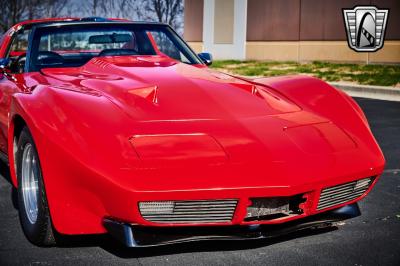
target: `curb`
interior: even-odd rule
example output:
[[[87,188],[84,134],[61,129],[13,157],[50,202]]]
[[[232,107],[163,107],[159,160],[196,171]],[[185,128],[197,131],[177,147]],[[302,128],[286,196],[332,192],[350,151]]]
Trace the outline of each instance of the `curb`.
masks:
[[[337,88],[342,90],[348,94],[353,97],[358,97],[375,99],[391,101],[400,101],[400,88],[381,86],[359,85],[337,82],[329,82],[329,84]]]

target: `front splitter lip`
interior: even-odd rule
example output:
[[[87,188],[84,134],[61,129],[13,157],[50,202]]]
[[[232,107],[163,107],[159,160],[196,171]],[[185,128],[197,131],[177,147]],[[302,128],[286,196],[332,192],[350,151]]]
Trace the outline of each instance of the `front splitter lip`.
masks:
[[[244,240],[273,238],[306,229],[313,228],[329,227],[334,223],[359,216],[361,213],[357,203],[354,203],[340,208],[304,218],[280,224],[255,225],[243,226],[234,225],[230,226],[206,227],[181,227],[177,228],[171,227],[150,227],[128,224],[107,218],[103,220],[103,224],[107,231],[111,235],[128,247],[150,247],[190,242],[217,240]]]

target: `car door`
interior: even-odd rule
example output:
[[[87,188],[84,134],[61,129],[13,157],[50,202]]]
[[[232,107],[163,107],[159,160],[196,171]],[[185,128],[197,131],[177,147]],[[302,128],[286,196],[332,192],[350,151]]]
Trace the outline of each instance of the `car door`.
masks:
[[[17,65],[17,60],[22,58],[26,51],[28,44],[28,39],[29,31],[24,31],[22,30],[14,34],[9,42],[5,41],[1,44],[7,46],[7,49],[0,49],[7,52],[4,54],[0,55],[0,58],[4,58],[9,59],[9,63],[6,68],[6,72],[0,72],[0,151],[7,154],[7,143],[8,129],[9,115],[11,100],[11,96],[15,93],[22,91],[24,87],[23,68],[21,65]]]

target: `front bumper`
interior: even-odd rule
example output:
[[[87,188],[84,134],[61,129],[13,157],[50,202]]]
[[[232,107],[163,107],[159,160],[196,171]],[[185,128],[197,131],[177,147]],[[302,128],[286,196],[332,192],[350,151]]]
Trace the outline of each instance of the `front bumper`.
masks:
[[[181,243],[187,242],[213,240],[238,240],[261,239],[271,238],[306,229],[328,227],[337,222],[356,217],[361,215],[357,202],[340,208],[304,218],[280,224],[268,224],[266,225],[256,224],[245,226],[234,225],[230,226],[204,227],[149,227],[129,224],[110,219],[104,219],[103,224],[108,233],[128,247],[147,247]]]

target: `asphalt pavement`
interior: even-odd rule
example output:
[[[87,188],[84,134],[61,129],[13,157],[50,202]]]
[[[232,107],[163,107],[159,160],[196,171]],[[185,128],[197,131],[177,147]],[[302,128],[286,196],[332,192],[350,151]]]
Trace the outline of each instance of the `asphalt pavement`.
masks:
[[[154,248],[136,249],[124,248],[108,236],[95,236],[73,237],[65,240],[62,246],[47,248],[36,247],[27,241],[23,234],[19,223],[14,191],[10,183],[7,168],[4,164],[0,164],[0,265],[51,265],[55,264],[70,265],[112,265],[116,264],[143,265],[307,265],[400,265],[400,102],[393,102],[358,98],[357,101],[366,113],[375,136],[385,154],[387,165],[385,172],[373,190],[360,204],[362,215],[330,230],[311,230],[270,240],[223,242],[202,242]]]

